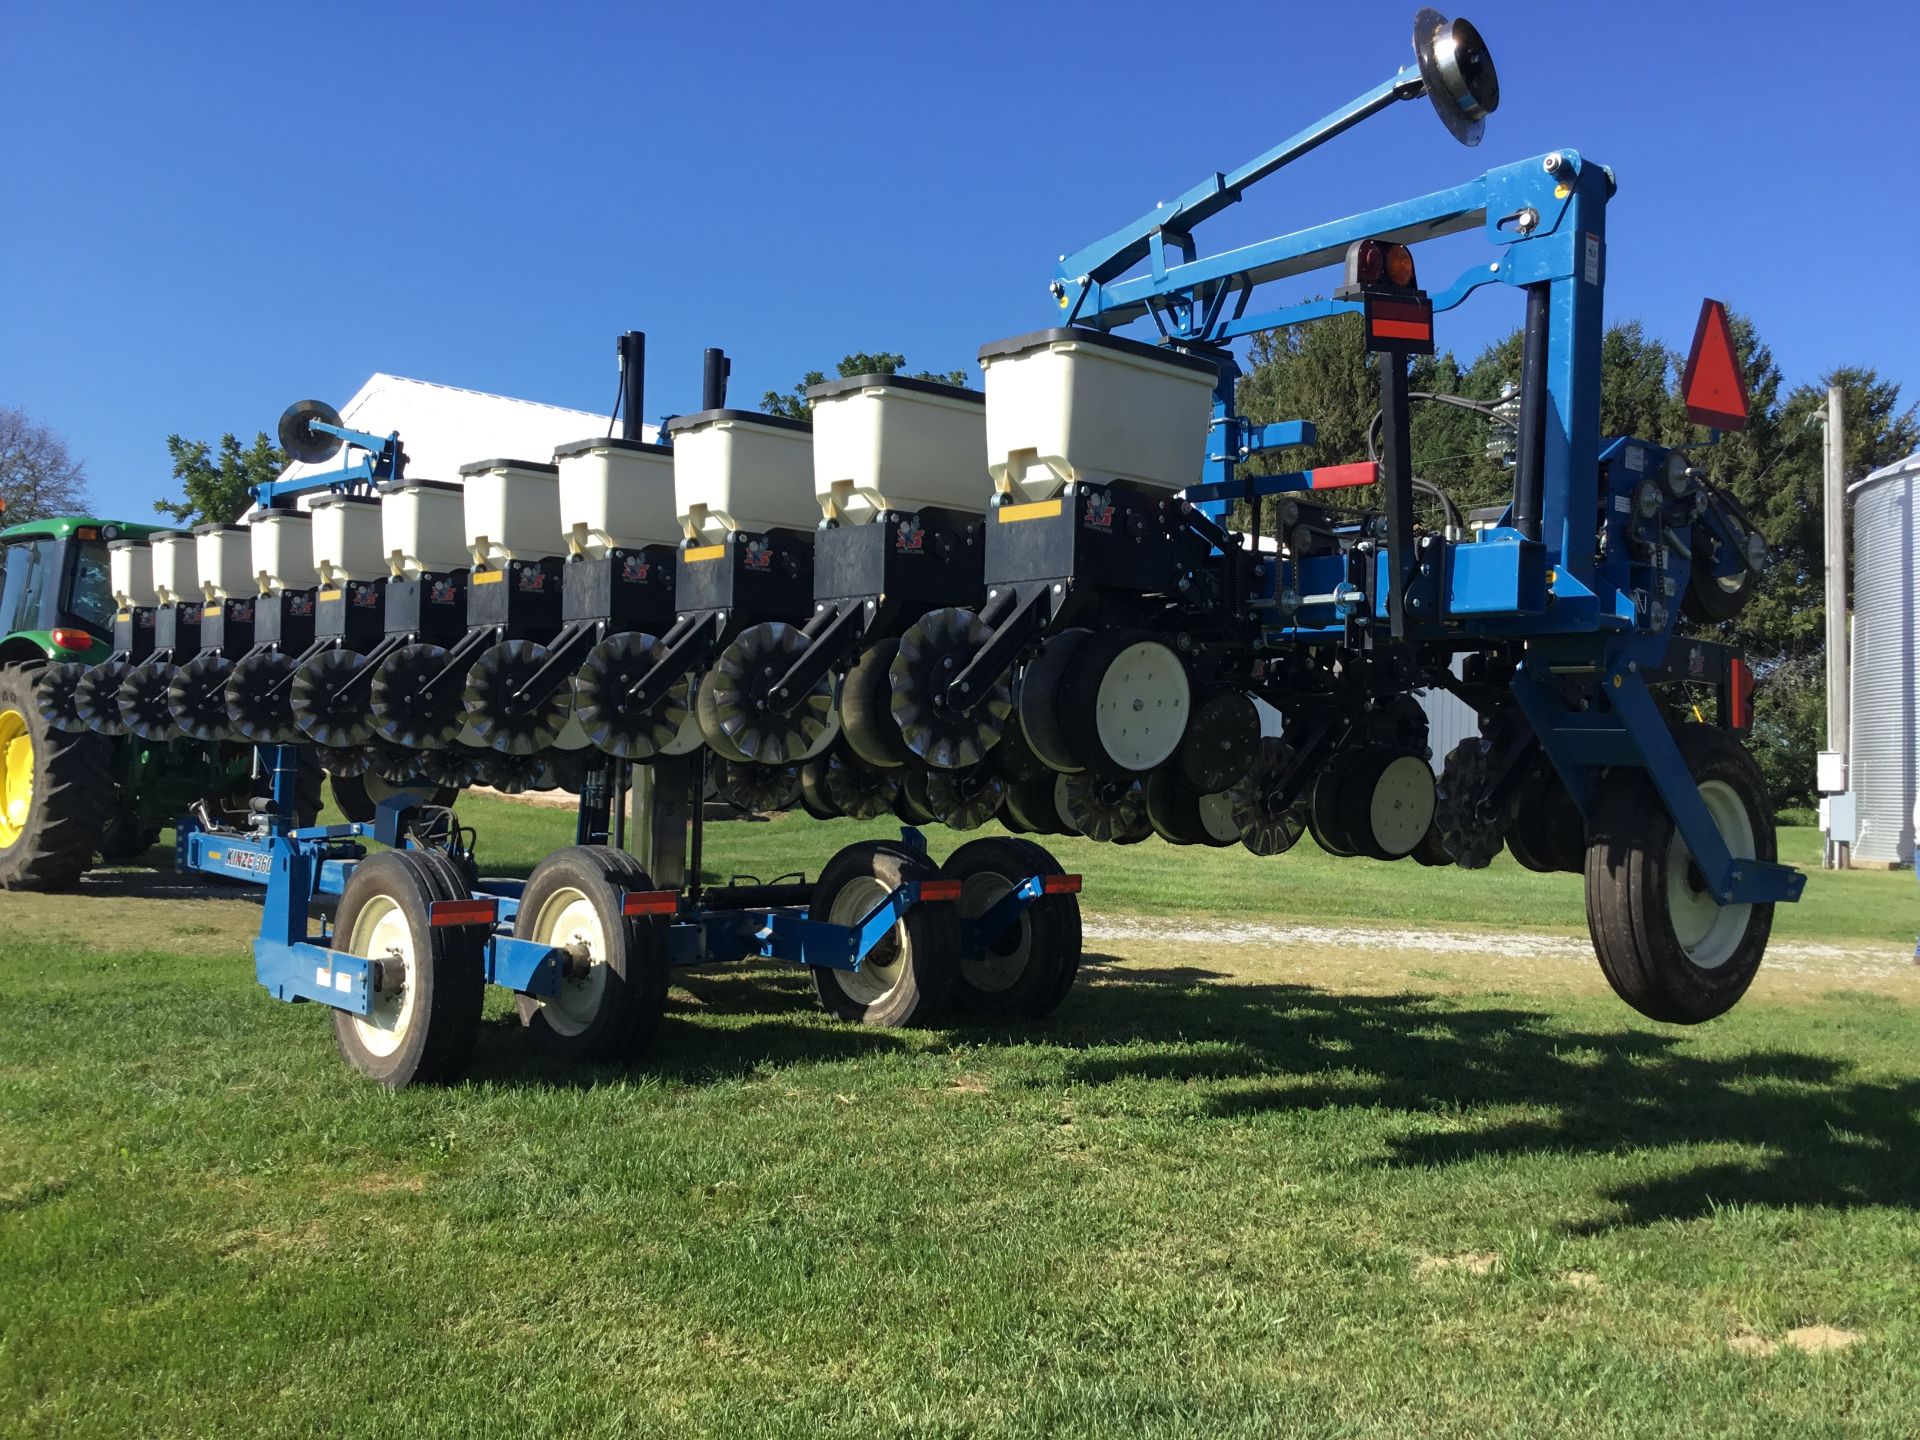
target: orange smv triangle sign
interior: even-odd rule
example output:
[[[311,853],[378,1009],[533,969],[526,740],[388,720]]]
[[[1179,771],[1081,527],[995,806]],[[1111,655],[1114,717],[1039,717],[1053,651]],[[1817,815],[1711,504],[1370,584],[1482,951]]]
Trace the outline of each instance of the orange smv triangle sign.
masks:
[[[1721,430],[1738,431],[1745,429],[1748,418],[1748,396],[1735,351],[1724,303],[1707,299],[1703,304],[1682,379],[1682,393],[1690,421]]]

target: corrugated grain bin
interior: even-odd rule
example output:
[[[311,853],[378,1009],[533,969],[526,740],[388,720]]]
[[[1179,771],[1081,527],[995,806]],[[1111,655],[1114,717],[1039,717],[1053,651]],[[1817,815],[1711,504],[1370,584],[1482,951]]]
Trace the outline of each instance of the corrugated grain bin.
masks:
[[[982,347],[989,467],[996,489],[1025,502],[1054,497],[1067,481],[1123,481],[1176,491],[1201,479],[1218,368],[1212,361],[1096,331],[1055,327]]]
[[[311,536],[313,564],[324,585],[336,585],[346,580],[366,580],[382,577],[390,573],[383,543],[381,502],[374,496],[328,495],[315,500],[311,508],[313,526]]]
[[[676,511],[687,538],[721,544],[733,530],[756,532],[777,528],[812,530],[819,516],[813,492],[812,427],[802,422],[736,409],[714,409],[676,418],[667,426],[673,438]]]
[[[1920,770],[1920,719],[1916,712],[1916,680],[1920,673],[1920,625],[1915,622],[1920,601],[1920,527],[1915,526],[1915,505],[1920,499],[1920,453],[1850,485],[1854,604],[1851,635],[1850,756],[1848,783],[1857,805],[1857,830],[1850,856],[1860,862],[1910,865],[1915,858],[1916,799]]]
[[[203,598],[209,601],[251,596],[257,593],[252,567],[251,538],[247,526],[213,523],[195,527],[193,531],[199,580]]]
[[[109,542],[109,581],[119,610],[153,604],[155,599],[151,548],[147,540],[129,540]]]
[[[458,484],[434,481],[405,481],[383,487],[381,500],[382,546],[391,575],[398,578],[417,578],[424,573],[441,573],[469,568],[462,486]]]
[[[993,485],[987,469],[985,397],[981,391],[893,375],[864,375],[811,386],[806,393],[813,406],[813,468],[816,496],[825,516],[862,524],[886,510],[912,511],[927,506],[978,512],[985,510]]]
[[[195,538],[191,531],[155,531],[149,538],[153,587],[156,599],[162,604],[172,604],[199,599],[201,595]]]
[[[310,512],[288,509],[276,509],[260,513],[250,524],[251,558],[254,582],[260,594],[273,595],[289,589],[298,590],[316,586],[319,578],[313,554],[314,517]]]
[[[563,555],[558,494],[558,472],[555,464],[511,459],[489,459],[461,466],[467,549],[476,565],[502,569],[512,559],[530,560]]]
[[[610,549],[636,549],[655,544],[676,545],[681,537],[674,485],[674,451],[668,446],[602,435],[556,447],[561,531],[571,552],[594,557],[604,556]]]

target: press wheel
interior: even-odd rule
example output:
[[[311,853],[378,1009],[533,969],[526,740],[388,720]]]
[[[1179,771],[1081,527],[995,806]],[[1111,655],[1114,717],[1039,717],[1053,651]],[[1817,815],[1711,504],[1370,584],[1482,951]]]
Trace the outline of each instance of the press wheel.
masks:
[[[809,639],[800,628],[783,622],[765,622],[747,628],[722,650],[696,688],[696,713],[707,742],[726,757],[776,765],[794,763],[820,753],[836,736],[839,724],[832,670],[821,675],[803,696],[785,698],[773,692],[780,679],[808,648]]]
[[[364,684],[356,682],[367,663],[364,656],[337,646],[309,658],[298,668],[291,685],[290,702],[293,716],[301,731],[317,743],[337,749],[363,745],[373,738],[374,728]]]
[[[692,712],[689,679],[680,677],[650,710],[639,710],[631,692],[667,653],[665,643],[649,633],[630,631],[610,635],[590,651],[574,681],[574,711],[592,743],[606,753],[625,759],[646,760],[659,755],[688,754],[702,743],[701,733]]]
[[[235,663],[225,688],[228,719],[235,735],[257,744],[293,744],[305,738],[295,719],[290,700],[296,666],[294,659],[276,649],[247,656]]]
[[[417,750],[449,744],[463,727],[464,678],[448,669],[448,650],[436,644],[414,643],[396,649],[375,669],[369,692],[371,713],[379,735],[395,744]]]
[[[947,687],[988,641],[992,630],[972,611],[950,607],[929,612],[905,632],[890,668],[893,716],[909,749],[933,768],[962,770],[981,762],[998,741],[1012,705],[1010,688],[1004,675],[983,681],[985,694],[964,714],[947,705]]]

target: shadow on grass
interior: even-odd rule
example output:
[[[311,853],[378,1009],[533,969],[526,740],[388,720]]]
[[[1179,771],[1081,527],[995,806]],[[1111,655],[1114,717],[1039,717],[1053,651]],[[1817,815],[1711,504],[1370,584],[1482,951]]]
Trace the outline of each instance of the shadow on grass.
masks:
[[[1068,1078],[1097,1086],[1131,1079],[1235,1082],[1207,1102],[1209,1113],[1227,1119],[1267,1112],[1345,1107],[1469,1118],[1470,1128],[1399,1135],[1389,1140],[1388,1166],[1434,1168],[1500,1156],[1630,1155],[1702,1144],[1747,1146],[1763,1153],[1750,1162],[1722,1160],[1663,1176],[1602,1187],[1595,1194],[1618,1209],[1570,1228],[1583,1232],[1697,1217],[1727,1205],[1920,1208],[1920,1080],[1859,1079],[1846,1059],[1773,1046],[1723,1056],[1697,1054],[1686,1029],[1575,1029],[1543,1009],[1423,994],[1353,995],[1302,985],[1212,985],[1205,970],[1144,971],[1092,956],[1100,980],[1054,1021],[1052,1040],[1086,1048],[1068,1063]],[[1475,1112],[1523,1108],[1532,1114],[1471,1124]]]

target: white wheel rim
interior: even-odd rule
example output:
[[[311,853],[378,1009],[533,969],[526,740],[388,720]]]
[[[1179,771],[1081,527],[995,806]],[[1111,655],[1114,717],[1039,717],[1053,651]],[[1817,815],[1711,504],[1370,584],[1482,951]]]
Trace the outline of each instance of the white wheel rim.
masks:
[[[904,921],[899,921],[863,960],[858,970],[835,972],[841,988],[850,1000],[864,1007],[871,1007],[885,998],[899,982],[904,971],[905,938]],[[851,928],[857,925],[889,895],[891,889],[874,876],[862,876],[849,881],[836,895],[829,908],[827,919],[830,923]]]
[[[1387,853],[1396,857],[1410,854],[1427,832],[1435,810],[1435,787],[1431,768],[1425,760],[1417,756],[1408,755],[1396,758],[1386,767],[1374,789],[1370,805],[1370,821],[1376,843]]]
[[[1676,940],[1697,968],[1715,970],[1733,958],[1747,929],[1752,907],[1747,904],[1719,906],[1705,887],[1696,888],[1689,872],[1694,869],[1691,855],[1677,830],[1667,853],[1666,890],[1669,920]],[[1732,858],[1737,860],[1754,858],[1756,851],[1753,823],[1737,791],[1725,781],[1709,780],[1698,789]]]
[[[1213,839],[1225,842],[1239,840],[1241,832],[1235,821],[1231,793],[1223,791],[1200,796],[1197,803],[1198,816],[1203,829]]]
[[[1014,922],[1000,935],[992,938],[979,956],[962,956],[961,973],[974,988],[983,992],[998,993],[1011,989],[1025,973],[1031,958],[1032,930],[1030,917],[1024,909]],[[980,917],[1011,892],[1014,884],[1006,877],[984,871],[963,880],[958,907],[961,916],[969,921]]]
[[[407,1037],[415,1013],[418,974],[412,927],[398,901],[389,895],[381,894],[371,897],[358,913],[347,945],[348,953],[381,962],[384,985],[371,995],[372,1007],[368,1015],[351,1017],[358,1042],[370,1054],[384,1058],[396,1052]],[[398,988],[393,983],[395,966],[400,971]]]
[[[548,1025],[560,1035],[575,1036],[591,1026],[603,1005],[611,971],[608,959],[610,949],[598,908],[582,891],[564,886],[545,900],[535,918],[530,939],[546,945],[574,948],[587,962],[585,970],[561,980],[557,994],[537,999]]]
[[[1156,641],[1140,641],[1123,649],[1102,674],[1095,697],[1095,729],[1102,751],[1116,763],[1131,771],[1150,770],[1172,756],[1185,731],[1191,689],[1184,668],[1171,648]]]

